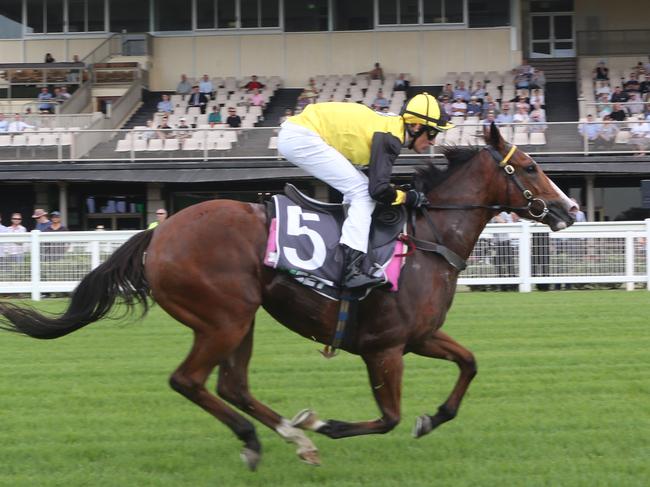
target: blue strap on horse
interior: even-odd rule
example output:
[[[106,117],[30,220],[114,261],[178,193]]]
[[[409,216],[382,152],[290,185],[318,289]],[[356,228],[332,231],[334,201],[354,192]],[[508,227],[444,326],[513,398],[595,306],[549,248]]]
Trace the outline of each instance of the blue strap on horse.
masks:
[[[354,298],[347,289],[341,294],[339,311],[335,333],[331,345],[325,345],[324,349],[320,352],[325,358],[330,359],[334,357],[338,354],[338,350],[341,346],[346,338],[349,344],[351,340],[350,334],[345,332],[350,323],[356,330],[356,311],[358,300]]]

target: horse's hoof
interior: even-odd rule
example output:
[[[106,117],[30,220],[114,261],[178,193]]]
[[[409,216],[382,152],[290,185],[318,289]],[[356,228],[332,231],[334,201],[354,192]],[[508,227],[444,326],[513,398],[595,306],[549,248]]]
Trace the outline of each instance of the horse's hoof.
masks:
[[[295,427],[306,430],[312,430],[318,421],[319,421],[314,411],[310,409],[304,409],[299,412],[291,419],[290,424]]]
[[[299,458],[304,462],[310,465],[316,466],[320,466],[321,462],[318,450],[308,450],[298,454]]]
[[[432,426],[432,422],[430,416],[426,415],[422,415],[418,417],[417,416],[415,425],[413,429],[412,434],[414,438],[419,438],[427,434],[432,431],[433,427]]]
[[[255,471],[261,459],[261,454],[249,448],[244,448],[240,454],[242,460],[247,466],[251,471]]]

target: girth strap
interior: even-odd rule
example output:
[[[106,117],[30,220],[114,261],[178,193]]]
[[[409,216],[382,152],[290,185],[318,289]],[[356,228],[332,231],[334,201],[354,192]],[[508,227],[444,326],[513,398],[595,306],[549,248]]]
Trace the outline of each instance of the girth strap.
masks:
[[[419,250],[438,254],[444,258],[445,260],[459,271],[464,270],[467,266],[465,260],[457,254],[445,246],[432,242],[421,240],[405,234],[401,234],[399,238],[408,245],[410,245]]]

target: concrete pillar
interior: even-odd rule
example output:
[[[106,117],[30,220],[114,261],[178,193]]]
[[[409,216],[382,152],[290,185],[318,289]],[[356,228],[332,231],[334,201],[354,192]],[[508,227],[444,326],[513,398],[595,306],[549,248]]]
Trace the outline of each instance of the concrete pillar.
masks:
[[[146,213],[146,224],[156,221],[156,217],[155,213],[158,208],[166,208],[164,200],[162,199],[162,195],[163,183],[147,183],[147,190]]]
[[[589,175],[585,177],[586,181],[586,216],[588,221],[595,221],[595,200],[594,189],[595,175]]]
[[[59,194],[59,199],[58,210],[61,214],[61,220],[64,225],[68,226],[68,210],[67,206],[68,200],[67,194],[68,182],[58,182]]]

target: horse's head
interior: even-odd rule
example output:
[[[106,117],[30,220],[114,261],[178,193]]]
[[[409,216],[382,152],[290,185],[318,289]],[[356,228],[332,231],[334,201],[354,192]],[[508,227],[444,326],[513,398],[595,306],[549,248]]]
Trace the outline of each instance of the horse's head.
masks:
[[[575,220],[574,216],[578,209],[576,203],[567,197],[545,174],[534,160],[527,154],[505,141],[496,125],[493,123],[484,129],[486,148],[497,166],[504,174],[505,191],[499,191],[497,204],[511,207],[521,217],[545,223],[554,231],[562,230],[573,224]]]

